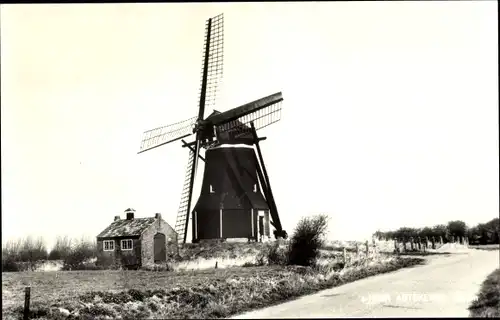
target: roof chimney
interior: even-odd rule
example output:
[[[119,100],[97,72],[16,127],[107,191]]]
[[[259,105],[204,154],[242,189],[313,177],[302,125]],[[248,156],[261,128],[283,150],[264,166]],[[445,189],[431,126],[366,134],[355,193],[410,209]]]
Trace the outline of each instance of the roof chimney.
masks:
[[[128,220],[133,220],[134,218],[134,214],[135,210],[133,209],[129,208],[125,210],[126,218]]]
[[[114,221],[116,221],[120,220],[120,216],[118,215],[114,217]]]
[[[155,216],[156,219],[161,220],[161,214],[160,213],[156,213]]]

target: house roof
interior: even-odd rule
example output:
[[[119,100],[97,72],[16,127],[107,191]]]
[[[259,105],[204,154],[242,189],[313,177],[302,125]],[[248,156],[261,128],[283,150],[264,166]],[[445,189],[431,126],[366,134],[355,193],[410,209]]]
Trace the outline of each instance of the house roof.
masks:
[[[155,222],[156,218],[152,217],[153,218],[135,218],[131,220],[122,219],[113,222],[96,237],[110,237],[133,236],[139,236],[150,226]]]

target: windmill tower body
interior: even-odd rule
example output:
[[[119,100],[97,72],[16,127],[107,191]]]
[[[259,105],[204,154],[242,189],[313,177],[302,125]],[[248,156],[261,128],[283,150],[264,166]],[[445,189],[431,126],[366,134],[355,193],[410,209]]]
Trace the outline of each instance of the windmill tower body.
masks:
[[[251,239],[257,241],[267,240],[270,236],[269,213],[269,206],[262,192],[258,179],[257,169],[258,163],[254,148],[243,144],[226,144],[206,150],[205,156],[205,167],[200,197],[199,197],[192,214],[192,238],[194,242],[212,239]]]

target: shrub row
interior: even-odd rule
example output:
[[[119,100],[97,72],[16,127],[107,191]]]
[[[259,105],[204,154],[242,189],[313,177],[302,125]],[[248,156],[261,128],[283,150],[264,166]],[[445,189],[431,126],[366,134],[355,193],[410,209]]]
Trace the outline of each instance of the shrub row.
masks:
[[[59,237],[53,249],[49,253],[43,239],[39,238],[35,240],[30,237],[23,239],[19,239],[15,241],[8,241],[2,251],[2,272],[10,272],[35,270],[47,260],[63,260],[63,270],[79,270],[96,268],[95,264],[89,262],[89,260],[96,257],[96,246],[93,242],[83,239],[79,241],[72,241],[65,237]]]

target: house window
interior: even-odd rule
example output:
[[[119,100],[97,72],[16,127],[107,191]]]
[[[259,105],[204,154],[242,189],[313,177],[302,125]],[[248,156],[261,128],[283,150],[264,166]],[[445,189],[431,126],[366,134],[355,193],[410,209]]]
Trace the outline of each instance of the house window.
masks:
[[[210,193],[215,193],[215,192],[212,185],[210,185]]]
[[[114,251],[114,244],[115,244],[114,240],[104,240],[103,245],[103,250],[106,251]]]
[[[132,240],[130,239],[124,239],[126,240],[121,240],[121,249],[124,250],[132,250]]]
[[[254,184],[253,192],[257,192],[257,184]]]

